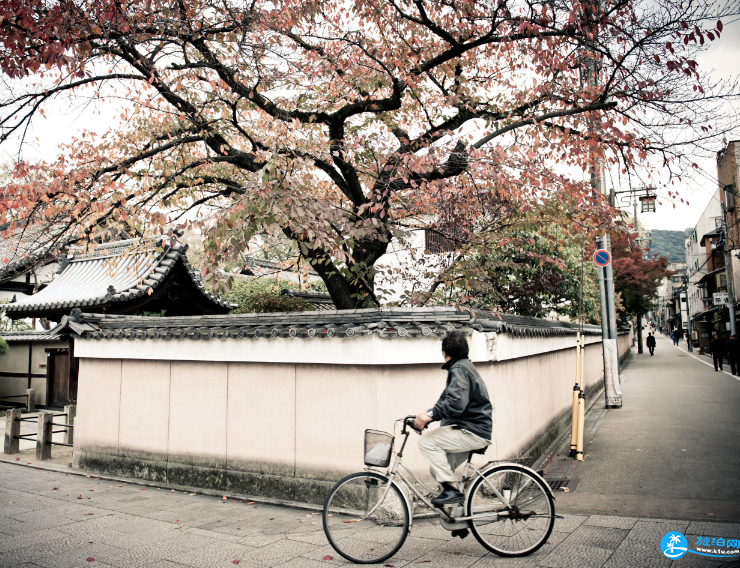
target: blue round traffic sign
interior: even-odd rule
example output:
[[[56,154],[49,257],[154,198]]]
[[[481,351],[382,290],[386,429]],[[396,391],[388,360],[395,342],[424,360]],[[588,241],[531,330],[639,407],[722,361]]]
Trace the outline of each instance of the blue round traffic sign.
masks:
[[[609,265],[611,261],[611,255],[608,251],[603,249],[595,250],[593,257],[594,262],[597,266],[604,267]]]

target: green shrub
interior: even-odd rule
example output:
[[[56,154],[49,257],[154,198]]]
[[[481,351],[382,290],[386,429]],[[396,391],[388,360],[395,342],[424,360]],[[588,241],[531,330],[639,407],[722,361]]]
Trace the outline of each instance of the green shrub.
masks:
[[[259,313],[282,312],[297,312],[310,311],[315,309],[311,304],[302,298],[287,296],[281,296],[278,292],[269,291],[250,295],[246,301],[239,305],[239,307],[230,313]]]
[[[4,355],[9,349],[9,347],[7,343],[4,339],[0,337],[0,355]]]
[[[279,281],[275,278],[257,278],[249,280],[243,280],[236,282],[229,293],[225,296],[226,300],[239,306],[230,312],[234,314],[249,313],[286,312],[309,311],[315,309],[311,304],[301,298],[285,296],[280,296],[281,289],[298,289],[297,285],[283,280]]]

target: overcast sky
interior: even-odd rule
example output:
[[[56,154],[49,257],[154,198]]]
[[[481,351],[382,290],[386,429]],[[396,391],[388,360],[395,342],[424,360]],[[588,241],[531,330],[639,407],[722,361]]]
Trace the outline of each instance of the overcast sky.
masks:
[[[23,158],[32,161],[43,159],[50,161],[58,154],[58,145],[63,142],[69,143],[72,136],[79,137],[83,128],[101,133],[114,122],[120,108],[113,104],[102,107],[99,114],[93,114],[90,108],[80,104],[75,108],[67,108],[65,103],[47,107],[47,119],[36,122],[33,129],[29,131],[23,151]],[[680,196],[688,201],[689,205],[677,203],[675,210],[672,203],[667,201],[657,205],[656,213],[638,214],[641,223],[648,229],[662,229],[681,230],[694,226],[717,188],[715,160],[696,160],[701,170],[694,181],[680,189]],[[740,77],[740,18],[733,21],[725,21],[721,39],[711,43],[710,47],[698,59],[701,69],[711,72],[712,79]],[[8,143],[0,151],[0,161],[10,162],[17,157],[17,144]],[[728,121],[734,120],[736,124],[740,115],[740,100],[726,103]],[[740,140],[740,129],[732,139]]]

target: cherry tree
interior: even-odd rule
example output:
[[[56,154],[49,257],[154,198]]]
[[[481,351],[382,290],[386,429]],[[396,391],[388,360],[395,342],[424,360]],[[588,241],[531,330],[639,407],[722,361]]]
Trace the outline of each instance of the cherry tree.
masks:
[[[402,240],[415,227],[436,231],[455,246],[456,252],[426,275],[426,289],[410,300],[424,302],[477,252],[512,240],[505,230],[544,206],[551,208],[564,231],[586,236],[610,226],[613,213],[588,180],[602,166],[628,171],[650,159],[676,176],[683,173],[690,150],[722,135],[711,104],[732,92],[732,85],[711,85],[699,72],[694,55],[722,33],[721,17],[730,11],[699,0],[659,0],[643,6],[627,0],[584,2],[576,0],[249,0],[129,0],[0,0],[0,65],[7,78],[0,108],[0,144],[18,144],[52,101],[60,98],[118,107],[121,119],[99,136],[88,132],[64,145],[58,160],[15,164],[16,178],[0,187],[0,216],[10,229],[23,223],[42,224],[51,246],[95,241],[113,225],[124,225],[130,234],[166,234],[178,227],[198,226],[205,238],[204,278],[216,289],[228,289],[229,282],[218,277],[217,266],[247,249],[255,234],[281,232],[292,241],[296,257],[312,263],[339,309],[378,304],[376,265],[394,238]]]

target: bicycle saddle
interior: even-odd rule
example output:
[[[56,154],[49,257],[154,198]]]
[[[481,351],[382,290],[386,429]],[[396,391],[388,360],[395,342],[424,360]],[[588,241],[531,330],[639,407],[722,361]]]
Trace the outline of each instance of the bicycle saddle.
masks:
[[[470,454],[478,454],[482,455],[485,454],[489,446],[483,446],[485,447],[474,450],[472,450],[471,449]]]

